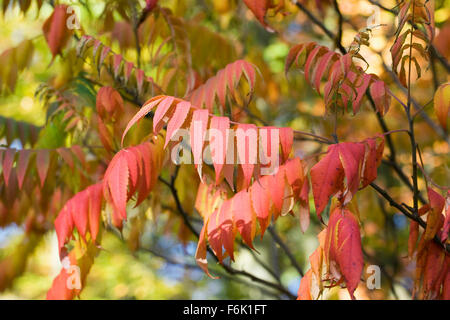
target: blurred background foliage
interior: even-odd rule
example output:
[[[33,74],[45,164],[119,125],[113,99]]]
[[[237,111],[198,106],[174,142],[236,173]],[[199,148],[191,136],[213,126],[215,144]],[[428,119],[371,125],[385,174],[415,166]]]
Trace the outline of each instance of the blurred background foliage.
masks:
[[[311,40],[332,47],[333,43],[320,35],[320,31],[292,4],[288,3],[286,15],[269,16],[270,22],[280,33],[267,33],[240,0],[161,0],[159,4],[171,9],[175,15],[187,21],[193,68],[206,77],[238,58],[243,58],[255,64],[260,70],[253,101],[248,107],[259,118],[278,126],[290,126],[294,129],[318,133],[329,136],[333,130],[329,116],[325,114],[322,98],[306,83],[299,71],[284,75],[284,62],[289,49],[294,44]],[[126,226],[122,235],[112,230],[104,232],[101,252],[88,276],[87,285],[81,295],[81,299],[263,299],[280,297],[266,289],[243,278],[229,276],[211,262],[211,269],[222,277],[218,280],[212,280],[196,267],[194,256],[197,240],[185,234],[180,219],[174,218],[174,204],[169,194],[160,187],[153,197],[163,201],[158,205],[146,204],[146,211],[137,213]],[[0,19],[0,53],[32,38],[35,52],[29,66],[20,72],[14,91],[0,95],[0,115],[40,127],[49,123],[40,133],[37,148],[57,148],[77,138],[66,134],[60,118],[48,118],[48,108],[33,95],[42,83],[50,84],[56,90],[70,88],[76,93],[77,102],[83,104],[84,115],[89,118],[89,108],[95,107],[95,93],[90,92],[90,86],[75,78],[82,67],[69,48],[50,65],[52,57],[41,31],[43,22],[53,11],[50,1],[44,1],[41,10],[33,2],[25,14],[12,1]],[[404,216],[395,212],[379,199],[373,190],[366,189],[357,196],[361,216],[363,240],[367,263],[381,265],[386,273],[382,278],[382,290],[367,291],[362,288],[357,293],[357,298],[408,298],[412,283],[410,262],[406,259],[408,223]],[[0,260],[10,256],[17,257],[13,268],[25,270],[0,294],[0,298],[43,299],[60,267],[55,234],[51,232],[38,236],[40,240],[24,239],[24,226],[11,225],[0,229]],[[127,22],[114,7],[122,5],[126,1],[85,1],[60,1],[78,7],[80,21],[86,34],[92,34],[131,61],[135,61],[136,53],[130,40]],[[266,236],[262,241],[255,239],[255,245],[259,254],[240,249],[234,267],[250,270],[262,278],[281,282],[295,295],[300,282],[297,272],[272,238]],[[445,186],[450,180],[449,145],[436,137],[435,133],[420,116],[417,120],[417,140],[422,149],[425,168],[435,182]],[[389,48],[393,40],[395,15],[380,11],[381,23],[388,25],[374,30],[370,48],[362,47],[361,53],[369,63],[368,72],[379,74],[399,97],[405,98],[405,93],[398,88],[383,68],[383,63],[390,66]],[[322,229],[311,206],[313,223],[305,235],[300,232],[298,218],[279,219],[276,226],[278,233],[291,249],[302,268],[308,269],[308,257],[318,245],[317,234]],[[348,141],[362,140],[380,131],[374,112],[361,112],[355,116],[346,114],[339,117],[338,135]],[[349,20],[344,25],[342,42],[346,48],[350,45],[358,29],[364,27],[374,8],[369,1],[338,1],[343,15]],[[448,59],[450,55],[449,38],[438,34],[450,31],[450,0],[437,0],[436,5],[436,24],[439,29],[435,44]],[[414,97],[425,109],[430,118],[435,119],[430,103],[434,90],[433,77],[429,67],[415,85]],[[380,179],[399,202],[408,202],[410,196],[392,175],[392,171],[383,164],[379,170]],[[406,172],[410,171],[409,139],[406,134],[394,134],[393,138],[398,150],[398,160]],[[385,120],[391,129],[405,127],[403,111],[395,100]],[[331,30],[335,30],[337,18],[331,6],[321,11],[312,5],[311,10]],[[295,155],[302,156],[318,152],[317,145],[303,141],[295,141]],[[182,193],[192,187],[187,173],[187,178],[178,180],[184,204],[192,201],[192,195]],[[331,299],[348,297],[345,291],[335,288],[326,295]],[[218,32],[223,42],[204,44],[209,35]],[[448,81],[450,77],[435,64],[440,81]],[[261,260],[272,267],[278,279],[261,267]],[[20,262],[21,250],[29,251],[29,259]],[[155,72],[149,64],[141,66],[150,76]],[[70,183],[75,191],[79,186],[76,178],[69,177]],[[387,8],[395,7],[397,1],[382,1]],[[23,245],[31,241],[36,242],[36,247]],[[424,191],[425,181],[420,179],[420,189]],[[15,147],[22,148],[20,141],[15,141]],[[148,53],[143,52],[143,62]]]

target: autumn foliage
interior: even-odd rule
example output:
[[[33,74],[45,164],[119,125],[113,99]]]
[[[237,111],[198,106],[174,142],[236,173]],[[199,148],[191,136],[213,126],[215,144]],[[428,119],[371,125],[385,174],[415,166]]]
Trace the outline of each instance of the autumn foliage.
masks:
[[[37,86],[35,97],[47,109],[46,123],[41,127],[1,117],[0,226],[21,225],[34,242],[55,230],[63,268],[47,292],[47,299],[73,299],[81,296],[96,258],[102,251],[102,237],[109,232],[121,235],[132,251],[139,251],[144,227],[127,231],[146,210],[163,207],[170,218],[167,228],[181,243],[196,242],[195,262],[210,278],[218,278],[214,271],[221,268],[232,276],[248,277],[287,298],[320,299],[340,288],[347,289],[344,298],[388,298],[391,290],[395,298],[396,279],[411,279],[410,295],[418,299],[450,299],[450,190],[448,186],[450,90],[448,52],[443,51],[440,35],[449,25],[435,22],[435,12],[443,7],[442,1],[404,0],[397,7],[379,6],[389,17],[398,16],[386,34],[373,36],[387,25],[365,26],[361,18],[350,13],[343,1],[290,1],[278,0],[208,1],[212,20],[202,25],[205,15],[192,16],[188,7],[151,0],[107,2],[98,21],[97,32],[83,27],[84,19],[74,18],[69,2],[55,1],[45,5],[40,1],[5,1],[3,14],[15,8],[27,17],[30,5],[38,12],[47,6],[50,13],[42,24],[42,34],[49,57],[45,68],[56,75]],[[300,282],[297,294],[290,292],[283,283],[257,277],[246,271],[232,268],[242,249],[258,255],[262,240],[277,241],[277,250],[285,253]],[[20,75],[31,67],[37,39],[29,39],[1,53],[0,90],[3,96],[12,95],[22,80]],[[287,47],[281,68],[270,66],[250,41],[235,41],[223,28],[233,18],[239,33],[245,24]],[[0,261],[0,291],[8,288],[21,273],[34,246],[26,244],[21,252]],[[367,266],[376,264],[382,268],[383,292],[371,295],[365,287]],[[314,236],[315,251],[300,253],[297,244],[288,241],[288,232]],[[78,287],[67,286],[72,278],[67,265],[79,267]],[[294,36],[287,31],[289,24],[305,25]],[[383,49],[371,47],[371,37],[382,38]],[[330,30],[322,20],[326,18],[336,22],[336,29]],[[69,19],[82,24],[77,28],[68,28]],[[405,219],[405,227],[396,226],[396,219]],[[363,6],[373,1],[351,1]],[[179,225],[178,234],[172,226],[175,220]],[[217,18],[221,26],[210,28]],[[299,264],[300,255],[310,256]],[[311,108],[306,100],[315,101]]]

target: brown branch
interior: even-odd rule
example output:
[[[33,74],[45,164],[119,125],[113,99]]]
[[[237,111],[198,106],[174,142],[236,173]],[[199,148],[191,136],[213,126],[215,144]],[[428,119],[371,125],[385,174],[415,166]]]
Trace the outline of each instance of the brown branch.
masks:
[[[343,27],[344,19],[339,7],[339,5],[337,2],[337,0],[334,0],[333,3],[335,10],[338,16],[338,32],[335,39],[335,43],[336,47],[342,46],[341,43],[342,43]]]
[[[408,206],[403,206],[397,202],[382,188],[373,182],[369,185],[378,192],[382,197],[386,199],[391,206],[399,210],[403,214],[411,220],[415,221],[425,230],[427,226],[426,222],[421,219],[417,212],[414,212],[413,208],[409,208]],[[448,253],[450,253],[450,246],[442,243],[436,235],[433,240]]]
[[[450,138],[448,134],[437,124],[433,121],[423,109],[425,108],[419,104],[412,96],[411,101],[412,105],[429,126],[434,130],[436,134],[448,144],[450,145]],[[403,87],[397,75],[383,62],[383,68],[390,76],[394,81],[399,89],[401,89],[407,95],[407,89]]]
[[[274,283],[258,277],[244,270],[237,270],[232,267],[222,263],[218,264],[228,273],[232,275],[240,275],[246,277],[255,282],[259,283],[276,290],[284,294],[291,299],[296,299],[296,296],[294,295],[287,289],[279,283]],[[178,194],[174,184],[176,178],[177,170],[175,174],[172,178],[170,183],[164,179],[159,176],[159,180],[165,184],[170,190],[175,201],[178,213],[179,213],[188,229],[199,239],[199,233],[193,226],[189,220],[187,212],[185,212],[180,200]],[[208,251],[212,256],[218,263],[219,259],[208,245]],[[175,168],[179,168],[178,166]]]
[[[292,253],[289,248],[283,241],[277,233],[274,227],[269,225],[268,230],[274,240],[283,250],[291,262],[293,266],[302,277],[304,276],[304,272],[300,266]]]
[[[304,5],[297,1],[296,0],[295,4],[301,11],[307,15],[309,19],[325,33],[330,39],[334,40],[337,38],[336,37],[330,30],[326,28],[324,24],[309,11]],[[345,48],[344,48],[340,42],[336,44],[341,53],[345,54],[346,52]]]
[[[407,103],[407,107],[406,112],[409,124],[409,133],[411,145],[412,178],[413,182],[413,201],[415,214],[418,215],[418,196],[419,192],[418,187],[418,177],[417,173],[418,169],[417,164],[417,144],[415,140],[414,125],[414,120],[411,115],[411,82],[412,60],[413,37],[414,31],[415,7],[415,1],[413,1],[412,8],[412,23],[410,35],[409,61],[408,68],[408,82]]]

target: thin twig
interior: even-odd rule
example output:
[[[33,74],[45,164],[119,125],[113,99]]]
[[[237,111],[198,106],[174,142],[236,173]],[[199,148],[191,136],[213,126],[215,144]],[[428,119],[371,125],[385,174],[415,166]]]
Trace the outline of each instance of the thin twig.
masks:
[[[277,233],[274,227],[270,225],[267,229],[276,243],[280,246],[287,256],[291,262],[293,266],[302,277],[304,276],[304,273],[302,269],[295,258],[293,254],[289,248],[283,241]]]

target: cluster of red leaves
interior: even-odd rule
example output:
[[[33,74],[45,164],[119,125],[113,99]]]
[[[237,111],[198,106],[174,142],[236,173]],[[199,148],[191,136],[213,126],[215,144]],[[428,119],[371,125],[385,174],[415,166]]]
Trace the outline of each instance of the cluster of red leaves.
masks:
[[[34,146],[38,139],[40,128],[29,123],[15,120],[9,118],[5,118],[0,116],[0,128],[4,128],[0,130],[0,137],[1,139],[5,138],[7,145],[9,146],[13,143],[15,139],[19,139],[22,145],[23,146],[28,145]]]
[[[160,172],[162,164],[162,139],[156,138],[154,142],[145,142],[139,145],[120,150],[113,158],[109,164],[102,181],[89,187],[73,196],[65,205],[59,213],[55,221],[55,228],[57,235],[61,259],[67,255],[65,246],[72,238],[75,227],[80,237],[77,244],[84,248],[98,245],[101,212],[104,200],[112,207],[111,221],[114,226],[121,229],[123,221],[127,219],[126,204],[137,192],[138,194],[136,205],[140,204],[150,193]],[[67,272],[63,269],[60,274],[55,280],[52,287],[49,291],[48,297],[59,299],[71,298],[80,291],[69,290],[64,284],[68,277]],[[75,261],[71,255],[70,260],[72,264],[84,269],[80,262],[88,265],[86,274],[92,262],[86,264],[86,260],[91,261],[97,251],[84,250]]]
[[[118,152],[111,161],[105,173],[103,181],[103,187],[105,199],[110,203],[113,209],[112,224],[121,229],[123,220],[126,220],[126,204],[136,192],[138,195],[136,205],[137,206],[144,201],[154,187],[162,165],[162,155],[159,151],[162,140],[157,140],[157,144],[149,143],[144,143],[137,146],[124,149]]]
[[[325,156],[311,169],[311,181],[316,211],[320,219],[322,211],[324,210],[332,196],[336,196],[344,205],[351,201],[352,197],[360,188],[364,188],[376,179],[377,175],[377,169],[381,162],[384,148],[384,137],[380,136],[355,143],[341,143],[330,145]]]
[[[300,222],[302,230],[306,230],[309,224],[309,202],[308,198],[309,184],[302,163],[298,157],[290,160],[281,166],[276,174],[259,177],[248,189],[244,188],[229,198],[223,188],[219,185],[201,183],[197,193],[196,208],[202,216],[204,221],[198,244],[196,255],[197,263],[208,273],[206,257],[206,240],[221,263],[226,254],[234,261],[234,240],[238,231],[248,247],[253,248],[253,240],[256,234],[258,220],[261,238],[272,220],[276,221],[278,217],[291,213],[295,203],[299,202],[300,212]],[[222,247],[226,251],[224,256]]]
[[[89,240],[96,241],[100,226],[100,218],[103,200],[103,191],[101,183],[97,183],[79,192],[68,201],[59,213],[54,223],[58,241],[60,256],[62,259],[66,255],[65,246],[73,237],[74,228],[76,228],[80,236],[86,241],[86,236],[88,232],[90,236]]]
[[[433,42],[435,32],[434,11],[434,1],[413,0],[411,1],[404,1],[401,5],[398,17],[399,24],[397,30],[397,35],[394,43],[391,49],[393,71],[398,74],[401,82],[405,87],[407,86],[406,63],[410,60],[415,66],[418,78],[421,76],[421,68],[417,58],[409,54],[410,48],[420,55],[421,58],[428,62],[428,55],[427,50],[422,43],[427,45]],[[407,22],[413,23],[417,26],[418,23],[424,27],[425,32],[418,28],[412,29],[408,27],[407,30],[401,33]],[[408,39],[416,39],[413,43]],[[416,42],[417,38],[422,42]]]
[[[122,55],[114,53],[109,46],[104,45],[101,41],[88,35],[83,35],[77,45],[77,55],[80,57],[86,58],[89,53],[92,55],[92,63],[96,66],[99,73],[103,67],[107,68],[118,82],[123,84],[124,86],[136,88],[136,95],[142,95],[148,93],[153,96],[155,91],[160,92],[161,90],[155,83],[152,77],[146,76],[144,71],[136,66],[131,62],[124,60]]]
[[[214,102],[217,96],[219,101],[221,110],[224,110],[226,103],[226,97],[229,96],[234,97],[236,89],[242,77],[245,75],[250,90],[249,99],[250,99],[254,88],[256,73],[254,65],[244,60],[238,60],[229,64],[223,69],[219,70],[215,76],[210,78],[204,83],[190,93],[187,98],[193,105],[201,108],[206,107],[211,113],[213,110]]]
[[[350,202],[357,191],[365,187],[375,180],[377,176],[377,169],[381,162],[384,146],[384,137],[380,136],[355,143],[340,143],[329,146],[327,153],[310,171],[312,189],[316,211],[321,221],[321,214],[329,203],[331,197],[335,196],[340,202],[339,206],[331,210],[327,228],[319,236],[320,245],[310,257],[311,268],[302,279],[298,293],[298,299],[318,299],[324,288],[323,282],[329,282],[328,287],[333,287],[344,282],[353,300],[354,292],[358,285],[363,268],[363,262],[358,217],[346,207]]]
[[[129,122],[122,136],[122,143],[126,134],[130,129],[136,123],[155,108],[153,119],[153,133],[156,134],[167,124],[166,134],[165,147],[169,145],[179,129],[190,129],[190,137],[191,147],[195,163],[199,172],[200,177],[202,177],[201,170],[202,159],[203,152],[206,146],[204,142],[207,129],[216,129],[222,133],[222,139],[212,139],[209,142],[210,148],[215,151],[212,160],[215,169],[216,177],[216,183],[219,183],[224,177],[234,190],[234,165],[225,163],[225,160],[229,146],[232,141],[227,134],[227,130],[231,128],[231,123],[228,117],[223,117],[211,116],[206,109],[200,109],[195,107],[189,102],[170,96],[156,96],[146,102],[136,115]],[[262,130],[267,138],[271,135],[270,130],[277,130],[282,157],[281,161],[285,161],[291,152],[293,141],[293,131],[291,128],[259,127],[253,125],[241,124],[237,124],[232,128],[246,133],[248,129],[257,131],[258,135],[255,140],[259,141]],[[257,177],[257,170],[255,170],[258,166],[253,159],[249,159],[249,144],[236,137],[237,153],[239,160],[239,172],[243,177],[242,183],[244,187],[248,187],[253,176]],[[265,148],[269,148],[269,139],[267,139],[267,143],[262,145]],[[199,133],[200,137],[196,137]]]
[[[306,80],[320,93],[321,82],[325,79],[324,94],[325,105],[327,109],[338,107],[343,109],[344,111],[351,108],[354,114],[358,112],[367,92],[371,95],[377,111],[383,116],[389,109],[391,97],[388,89],[385,83],[378,78],[375,74],[366,74],[361,67],[355,64],[353,60],[355,53],[350,53],[343,55],[330,50],[329,48],[310,42],[310,43],[295,45],[290,51],[287,57],[285,71],[287,72],[294,63],[304,71]]]
[[[78,160],[83,166],[85,162],[84,154],[80,146],[76,145],[69,148],[47,149],[41,149],[37,150],[33,149],[25,149],[17,150],[12,148],[4,149],[0,149],[0,161],[3,173],[4,185],[13,189],[21,190],[25,180],[25,178],[32,179],[33,175],[25,173],[35,170],[39,179],[41,187],[43,187],[47,176],[51,161],[57,156],[59,156],[68,164],[71,169],[74,169],[75,163]]]
[[[319,246],[309,258],[311,267],[302,278],[298,292],[298,300],[308,300],[317,299],[322,293],[323,289],[339,285],[344,282],[352,299],[354,299],[354,292],[358,285],[364,266],[358,217],[345,207],[337,207],[331,212],[329,220],[328,227],[319,234]],[[327,283],[326,287],[323,283]]]
[[[447,197],[445,198],[429,187],[428,192],[429,204],[422,206],[419,211],[419,216],[427,215],[427,226],[419,241],[419,223],[411,219],[410,226],[410,232],[408,244],[408,253],[411,258],[416,250],[416,270],[414,291],[413,296],[418,292],[420,299],[435,299],[439,298],[445,300],[450,299],[450,257],[434,240],[435,236],[444,243],[448,240],[450,228],[450,192],[447,193]]]

